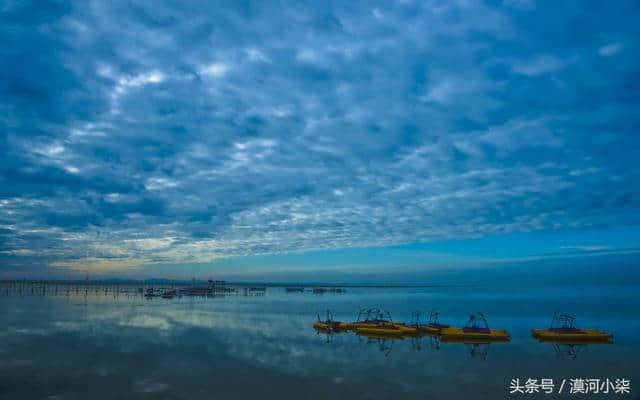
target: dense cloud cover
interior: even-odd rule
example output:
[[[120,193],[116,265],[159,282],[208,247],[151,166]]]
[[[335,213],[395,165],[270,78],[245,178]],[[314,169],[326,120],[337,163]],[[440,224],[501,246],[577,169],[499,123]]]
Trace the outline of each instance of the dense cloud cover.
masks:
[[[640,223],[640,149],[639,13],[637,2],[573,2],[495,1],[295,2],[88,1],[58,2],[8,0],[0,9],[0,92],[0,261],[5,268],[24,268],[47,259],[53,265],[78,269],[112,270],[159,262],[207,262],[227,256],[414,242],[546,229],[576,229]]]

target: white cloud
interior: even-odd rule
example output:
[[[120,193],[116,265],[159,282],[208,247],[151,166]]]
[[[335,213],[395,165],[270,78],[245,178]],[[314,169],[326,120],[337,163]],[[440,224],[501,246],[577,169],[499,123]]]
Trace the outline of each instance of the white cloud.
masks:
[[[206,65],[202,66],[200,69],[200,73],[203,75],[219,78],[224,77],[227,73],[230,68],[228,64],[220,62],[216,62]]]
[[[245,51],[250,61],[260,61],[265,62],[269,61],[267,56],[260,49],[254,48],[246,48]]]
[[[614,88],[629,87],[632,63],[602,63],[597,55],[619,54],[623,45],[614,42],[596,50],[588,37],[550,43],[567,17],[565,9],[544,15],[550,23],[536,26],[521,23],[522,13],[512,7],[534,6],[533,2],[504,0],[508,8],[473,2],[395,4],[399,7],[324,7],[288,5],[261,10],[245,18],[218,6],[205,13],[187,1],[181,6],[180,24],[169,24],[160,31],[108,1],[79,14],[70,10],[86,31],[82,37],[66,36],[64,49],[57,38],[34,25],[25,25],[25,32],[50,46],[52,57],[37,59],[53,76],[45,81],[28,69],[4,70],[16,83],[26,78],[44,96],[36,103],[20,90],[7,97],[8,111],[0,119],[5,136],[0,148],[7,172],[0,207],[7,250],[33,249],[35,256],[56,259],[63,265],[123,270],[146,263],[208,262],[230,256],[469,237],[528,230],[584,226],[595,221],[604,225],[625,219],[615,204],[634,205],[637,169],[622,149],[637,149],[637,138],[623,130],[636,120],[634,98]],[[620,23],[615,33],[599,32],[600,37],[615,37],[629,49],[637,39]],[[570,79],[521,79],[559,72],[579,60]],[[201,29],[204,14],[225,29]],[[594,90],[594,71],[605,96],[584,96]],[[98,37],[111,38],[108,52],[96,45]],[[594,57],[577,58],[590,48]],[[109,260],[103,266],[92,258]],[[585,194],[582,179],[590,184]]]
[[[49,157],[55,157],[59,156],[64,153],[65,149],[64,145],[57,143],[51,143],[51,144],[39,146],[33,149],[34,152],[41,155]]]
[[[571,170],[569,174],[572,176],[578,177],[583,175],[596,173],[601,170],[599,169],[601,168],[593,167],[587,167],[589,168]]]
[[[612,56],[616,54],[621,51],[623,47],[622,44],[618,43],[614,43],[604,46],[600,47],[597,52],[601,56],[605,57]]]
[[[321,55],[317,52],[319,51],[309,48],[299,50],[296,56],[296,57],[299,61],[311,63],[315,63],[320,61],[321,59]]]
[[[145,186],[147,190],[160,190],[165,189],[178,187],[180,183],[176,181],[169,178],[163,177],[154,177],[147,179]]]
[[[50,265],[54,267],[73,270],[80,272],[87,273],[122,272],[127,270],[147,264],[152,261],[149,259],[127,258],[120,259],[88,257],[64,261],[56,261]]]
[[[123,241],[127,245],[131,245],[135,248],[141,250],[157,250],[162,248],[166,248],[175,242],[176,238],[172,237],[164,237],[162,238],[154,238],[134,239],[130,239]]]
[[[576,62],[578,59],[577,57],[563,58],[547,54],[540,54],[530,59],[513,61],[510,66],[514,72],[522,75],[533,76],[543,75],[560,70],[571,64]]]
[[[33,250],[29,249],[14,249],[10,250],[4,250],[0,251],[0,254],[4,254],[20,256],[31,256],[36,254]]]
[[[555,134],[549,126],[551,121],[545,117],[531,120],[518,118],[507,121],[504,125],[492,126],[485,132],[478,136],[480,141],[492,144],[500,150],[510,152],[525,147],[545,146],[552,147],[560,147],[563,143],[562,138]]]
[[[166,79],[163,73],[159,71],[151,71],[149,72],[133,76],[128,76],[122,77],[118,79],[118,84],[121,90],[128,87],[139,87],[148,84],[155,84],[163,82]]]
[[[604,245],[576,245],[572,246],[561,246],[560,249],[566,250],[583,251],[587,252],[600,251],[604,251],[609,250],[612,248],[610,246]]]

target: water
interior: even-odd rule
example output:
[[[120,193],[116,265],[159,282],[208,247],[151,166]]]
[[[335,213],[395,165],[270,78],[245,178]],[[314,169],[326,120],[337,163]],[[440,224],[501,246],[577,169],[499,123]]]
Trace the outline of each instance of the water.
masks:
[[[390,289],[352,288],[343,294],[286,293],[282,288],[269,288],[264,296],[233,296],[210,298],[145,299],[138,296],[112,295],[0,296],[0,399],[221,399],[232,398],[325,399],[443,399],[562,398],[638,398],[640,310],[636,286],[611,286],[501,288],[495,287],[394,288]],[[492,327],[507,329],[513,337],[509,343],[476,344],[441,343],[430,337],[389,340],[372,339],[349,333],[325,335],[311,329],[316,313],[331,308],[337,320],[354,320],[360,306],[387,308],[395,320],[409,320],[411,311],[438,308],[443,323],[462,324],[470,311],[484,311]],[[510,380],[515,378],[554,379],[556,392],[562,379],[583,378],[631,379],[631,394],[509,395]],[[614,345],[558,346],[535,341],[528,332],[533,327],[546,327],[555,310],[576,313],[580,327],[596,327],[614,333]]]

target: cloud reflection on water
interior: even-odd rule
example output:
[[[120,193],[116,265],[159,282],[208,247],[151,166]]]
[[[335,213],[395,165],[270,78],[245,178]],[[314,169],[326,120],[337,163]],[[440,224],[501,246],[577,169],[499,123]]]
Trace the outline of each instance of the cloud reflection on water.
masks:
[[[515,333],[512,342],[479,347],[452,342],[433,347],[429,338],[390,341],[376,340],[350,334],[320,335],[310,327],[315,315],[308,311],[334,305],[341,316],[349,315],[343,310],[355,309],[366,296],[357,294],[336,296],[284,295],[276,291],[259,298],[232,297],[209,299],[144,300],[122,297],[117,299],[88,297],[85,303],[63,297],[6,297],[0,299],[6,312],[1,316],[0,335],[5,343],[0,348],[1,388],[13,395],[26,398],[58,395],[62,398],[80,398],[89,386],[105,391],[96,397],[110,398],[105,393],[119,393],[128,398],[188,398],[214,392],[221,396],[266,396],[276,390],[284,398],[312,398],[344,396],[377,398],[400,394],[408,398],[463,398],[479,387],[486,394],[502,394],[511,375],[554,376],[631,374],[631,365],[639,359],[634,342],[622,336],[619,344],[603,348],[584,348],[575,359],[560,359],[549,346],[535,342],[517,321],[507,327]],[[406,292],[382,292],[378,297],[392,307],[408,307]],[[455,299],[465,308],[476,307],[479,296]],[[414,306],[433,299],[425,292],[411,297]],[[514,294],[511,307],[522,309],[523,298]],[[438,298],[444,304],[460,294],[452,293],[447,301],[444,293]],[[494,321],[511,321],[494,311]],[[508,316],[512,311],[505,309],[503,314]]]

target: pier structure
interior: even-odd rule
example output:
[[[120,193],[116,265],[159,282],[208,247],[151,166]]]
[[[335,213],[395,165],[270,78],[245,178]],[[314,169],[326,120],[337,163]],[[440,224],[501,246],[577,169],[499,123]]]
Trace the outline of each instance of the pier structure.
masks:
[[[62,296],[72,298],[103,298],[112,297],[113,299],[132,298],[152,299],[157,298],[170,299],[184,297],[217,297],[233,295],[256,296],[264,296],[269,288],[275,288],[285,293],[311,293],[315,294],[336,293],[344,293],[347,289],[336,287],[270,285],[266,284],[229,283],[223,280],[193,281],[174,281],[152,280],[139,281],[131,280],[50,280],[14,279],[12,280],[0,280],[0,297],[5,296]]]
[[[137,297],[152,298],[156,297],[171,298],[185,296],[197,296],[208,297],[235,294],[239,291],[235,287],[228,285],[223,281],[209,281],[204,284],[198,284],[179,282],[120,281],[86,280],[38,280],[19,279],[15,280],[0,280],[0,296],[41,296],[92,297]]]

